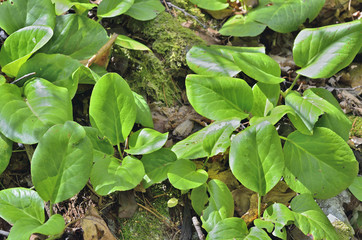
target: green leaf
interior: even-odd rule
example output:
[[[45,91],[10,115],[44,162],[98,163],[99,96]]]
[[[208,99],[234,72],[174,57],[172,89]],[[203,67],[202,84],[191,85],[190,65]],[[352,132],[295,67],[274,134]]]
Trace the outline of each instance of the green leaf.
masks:
[[[225,35],[229,35],[237,37],[246,37],[251,36],[249,37],[257,36],[262,33],[265,29],[266,25],[255,21],[247,15],[246,16],[240,15],[235,15],[226,21],[225,23],[219,31],[220,34]]]
[[[171,184],[176,188],[182,190],[188,190],[194,188],[196,188],[200,186],[206,182],[208,178],[208,174],[205,170],[201,169],[196,170],[196,166],[195,163],[189,160],[184,159],[180,159],[176,161],[175,161],[172,166],[171,166],[167,175]]]
[[[40,223],[31,219],[21,219],[15,223],[13,227],[11,229],[10,233],[8,237],[8,240],[26,240],[30,239],[31,235],[35,233],[37,233],[45,235],[54,235],[62,233],[65,227],[65,223],[63,218],[60,214],[55,214],[50,217],[44,224],[40,224]]]
[[[102,135],[98,129],[91,127],[83,127],[86,132],[87,137],[89,138],[92,144],[93,148],[93,162],[95,162],[99,160],[104,158],[104,155],[108,155],[112,156],[114,153],[114,149],[112,145],[107,138]]]
[[[6,78],[2,75],[0,73],[0,85],[1,85],[7,82]]]
[[[212,179],[208,184],[208,191],[210,196],[209,201],[208,207],[205,209],[201,218],[203,224],[202,227],[209,233],[217,224],[219,222],[227,218],[233,217],[234,211],[234,201],[231,193],[225,183],[216,179]]]
[[[312,235],[313,239],[321,239],[336,240],[340,239],[336,233],[334,228],[326,216],[323,212],[319,207],[310,194],[302,194],[295,197],[291,202],[292,213],[294,214],[295,220],[294,224],[305,234],[308,235],[308,234]]]
[[[167,205],[168,208],[172,208],[178,205],[178,199],[176,198],[172,198],[168,200]]]
[[[109,73],[100,78],[95,85],[91,96],[89,112],[92,126],[98,128],[102,134],[108,138],[113,146],[125,141],[125,140],[131,131],[136,119],[137,109],[132,92],[128,85],[122,77],[115,73]]]
[[[268,122],[263,122],[257,125],[249,127],[234,137],[231,144],[230,151],[230,157],[229,162],[232,173],[244,186],[258,193],[262,196],[266,195],[280,180],[284,169],[284,158],[280,140],[277,132],[273,125]]]
[[[19,82],[17,82],[17,85],[22,86],[29,78],[36,77],[43,78],[49,81],[58,86],[67,88],[70,94],[70,97],[73,98],[77,90],[78,86],[78,82],[73,80],[72,76],[73,72],[82,65],[78,61],[68,56],[60,54],[48,54],[40,53],[35,55],[25,63],[23,64],[18,73],[17,78],[21,77],[27,74],[35,72],[35,75],[25,78]]]
[[[87,10],[90,10],[98,5],[94,4],[90,4],[88,0],[51,0],[51,2],[55,5],[55,9],[56,15],[61,15],[65,13],[67,11],[73,6],[75,6],[75,8],[79,14]]]
[[[263,117],[267,115],[273,108],[274,106],[260,88],[258,84],[255,84],[252,89],[253,93],[253,106],[251,112],[252,115],[255,116]]]
[[[244,73],[249,76],[260,82],[268,84],[278,84],[284,81],[284,79],[280,77],[281,71],[278,63],[266,54],[262,53],[255,53],[245,52],[243,53],[239,53],[234,55],[235,62]]]
[[[72,78],[74,82],[78,82],[80,84],[95,84],[100,78],[100,76],[91,69],[82,65],[83,66],[78,67],[78,69],[73,72],[72,77]]]
[[[270,0],[260,0],[258,7],[252,10],[248,13],[247,17],[253,19],[254,21],[268,25],[268,27],[275,31],[283,33],[291,32],[297,30],[299,26],[303,23],[308,19],[310,23],[317,16],[319,12],[322,8],[324,4],[325,0],[311,0],[307,1],[301,0],[272,0],[272,4]]]
[[[297,73],[312,78],[328,78],[332,76],[336,73],[350,64],[361,48],[362,44],[361,38],[362,24],[362,19],[347,23],[339,24],[313,29],[305,29],[300,32],[295,40],[293,50],[293,55],[296,65],[302,67]]]
[[[32,190],[24,188],[9,188],[4,190],[0,191],[0,217],[2,218],[11,224],[13,224],[22,219],[29,219],[37,222],[41,224],[45,222],[44,209],[44,203],[38,194],[38,193]]]
[[[65,200],[77,194],[86,184],[89,178],[92,165],[93,154],[92,153],[92,144],[86,135],[84,128],[77,123],[69,121],[62,125],[56,125],[49,129],[40,140],[38,145],[34,153],[31,164],[31,169],[32,181],[37,191],[44,201],[49,201],[52,203],[57,203]]]
[[[208,0],[189,0],[194,4],[196,4],[199,8],[203,8],[204,9],[217,11],[218,10],[222,10],[228,7],[229,5],[230,4],[226,1],[228,0],[216,0],[212,1]]]
[[[251,89],[247,83],[244,80],[236,78],[211,76],[193,75],[188,75],[186,79],[186,93],[191,104],[198,113],[212,120],[221,120],[234,117],[242,119],[246,118],[248,116],[253,104],[253,94]]]
[[[131,8],[135,1],[133,0],[103,0],[99,5],[98,7],[97,14],[100,17],[106,18],[109,17],[114,17],[120,15],[124,13],[129,9]]]
[[[326,128],[315,128],[313,135],[304,135],[300,132],[296,131],[289,135],[284,146],[285,162],[286,166],[284,176],[285,180],[290,188],[299,193],[312,193],[314,197],[324,199],[332,197],[336,195],[349,186],[357,175],[358,171],[358,164],[351,149],[343,139],[331,130]]]
[[[252,125],[256,125],[264,121],[268,121],[269,122],[273,125],[275,125],[285,114],[289,114],[293,117],[297,116],[296,115],[296,114],[292,107],[285,105],[279,105],[271,110],[268,116],[262,117],[255,116],[251,118],[249,122],[251,126]]]
[[[63,123],[68,120],[72,120],[72,104],[67,89],[55,86],[55,85],[43,79],[35,78],[34,80],[28,81],[22,89],[12,84],[4,84],[0,86],[0,130],[5,136],[13,141],[28,144],[33,144],[38,142],[40,137],[53,125]]]
[[[41,53],[42,52],[50,54],[54,53],[58,53],[66,55],[78,60],[84,60],[88,59],[94,55],[108,41],[107,33],[105,29],[98,23],[90,19],[86,16],[82,16],[74,14],[68,14],[66,15],[58,16],[56,19],[56,24],[54,30],[54,35],[52,39],[41,49]]]
[[[13,142],[7,138],[1,133],[0,134],[0,176],[7,167],[9,163],[10,159],[12,155],[12,148]]]
[[[45,26],[28,26],[30,27],[25,27],[15,32],[8,37],[5,41],[1,49],[0,54],[0,64],[3,72],[10,76],[16,76],[20,68],[34,52],[38,51],[42,47],[49,41],[53,34],[52,28]]]
[[[324,113],[314,102],[314,98],[310,98],[307,96],[300,97],[299,93],[293,91],[288,94],[285,99],[285,105],[289,106],[293,109],[297,116],[293,116],[292,114],[288,114],[289,118],[295,127],[301,132],[305,134],[312,134],[315,123],[318,121],[319,116]]]
[[[47,26],[53,29],[55,24],[55,16],[54,7],[49,0],[39,0],[31,2],[27,0],[10,0],[8,1],[2,1],[0,7],[0,28],[4,29],[9,35],[22,28],[29,26]]]
[[[206,183],[196,188],[192,189],[191,194],[191,202],[192,206],[196,213],[200,216],[202,215],[202,212],[205,208],[206,204],[208,201],[207,189],[207,185]]]
[[[271,240],[271,239],[266,232],[261,229],[260,229],[256,227],[252,227],[250,230],[249,234],[245,237],[245,240]]]
[[[159,0],[135,0],[133,5],[131,7],[125,14],[130,16],[135,19],[142,21],[147,21],[155,18],[157,15],[165,10],[165,8],[161,3]]]
[[[277,106],[279,101],[280,95],[280,85],[278,84],[268,84],[260,82],[259,81],[256,85],[258,86],[261,91],[266,97],[273,105],[273,106]]]
[[[148,47],[143,44],[124,35],[118,35],[115,41],[115,45],[116,44],[124,48],[130,49],[133,50],[150,51],[152,50],[148,48]]]
[[[230,145],[230,136],[235,129],[240,126],[240,119],[234,118],[236,119],[230,119],[229,121],[215,122],[216,123],[210,125],[208,129],[205,132],[205,136],[203,141],[203,147],[206,152],[207,152],[209,157],[225,152]]]
[[[188,52],[186,56],[187,63],[191,70],[198,74],[212,75],[221,76],[228,76],[232,77],[239,73],[241,70],[238,65],[234,61],[233,53],[234,54],[246,52],[265,53],[265,47],[235,47],[215,45],[210,46],[193,46]]]
[[[177,159],[177,157],[174,152],[168,149],[162,148],[152,153],[143,155],[142,159],[141,157],[141,162],[143,163],[146,175],[144,178],[143,185],[144,188],[147,188],[152,185],[152,184],[161,182],[167,179],[167,174],[169,170],[169,169],[172,165]]]
[[[348,187],[349,189],[352,193],[358,200],[362,201],[362,177],[360,176],[359,176],[355,178],[352,184]]]
[[[116,191],[126,191],[134,188],[140,183],[142,179],[145,174],[145,171],[142,162],[135,158],[130,156],[125,157],[120,164],[118,159],[111,156],[108,156],[103,159],[95,163],[92,169],[90,179],[95,191],[100,195],[104,196]]]
[[[325,127],[330,129],[336,133],[340,136],[347,142],[349,138],[349,133],[352,127],[352,123],[351,122],[344,113],[338,103],[338,107],[337,107],[335,99],[331,93],[324,89],[315,92],[313,89],[309,89],[304,92],[304,96],[310,100],[314,102],[312,103],[326,113],[317,121],[315,127]],[[322,98],[325,97],[330,100],[333,99],[332,103]]]
[[[235,119],[227,119],[229,120],[217,121],[202,129],[197,132],[190,135],[190,136],[174,145],[171,150],[177,155],[178,159],[194,159],[206,157],[208,156],[208,153],[204,150],[203,143],[204,139],[206,138],[206,134],[209,130],[210,129],[219,128],[213,126],[225,126],[232,125],[233,122],[234,124]]]
[[[264,211],[263,216],[263,220],[259,219],[257,220],[259,221],[254,221],[254,224],[259,228],[265,228],[271,233],[275,236],[282,239],[287,239],[287,232],[285,228],[285,226],[289,225],[293,223],[295,218],[294,217],[293,213],[289,210],[289,208],[282,204],[278,203],[274,203],[274,204],[270,206]],[[268,224],[270,224],[271,222],[272,228],[268,230]]]
[[[124,150],[129,154],[138,155],[144,154],[148,154],[158,150],[165,144],[168,138],[168,133],[163,134],[155,130],[148,128],[143,128],[132,134],[129,139],[129,149]]]
[[[217,223],[213,229],[209,232],[206,239],[209,240],[240,240],[245,239],[249,231],[243,219],[234,217],[229,217],[231,218],[226,218]]]
[[[132,91],[137,108],[136,124],[137,123],[138,123],[145,127],[148,127],[153,128],[154,126],[151,111],[145,99],[140,95]]]

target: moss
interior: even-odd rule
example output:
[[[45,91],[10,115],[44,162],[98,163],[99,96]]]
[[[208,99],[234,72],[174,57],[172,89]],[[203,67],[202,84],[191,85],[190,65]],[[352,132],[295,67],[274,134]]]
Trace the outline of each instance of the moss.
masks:
[[[190,29],[182,27],[180,21],[167,12],[163,12],[154,19],[150,21],[144,22],[133,20],[129,21],[127,26],[132,33],[138,34],[141,39],[145,39],[152,42],[152,50],[158,55],[162,62],[166,72],[174,78],[181,77],[185,77],[187,72],[186,57],[187,52],[193,45],[204,44],[206,43]]]
[[[362,117],[358,116],[349,115],[348,117],[353,124],[351,131],[351,136],[353,136],[361,138],[362,136]]]

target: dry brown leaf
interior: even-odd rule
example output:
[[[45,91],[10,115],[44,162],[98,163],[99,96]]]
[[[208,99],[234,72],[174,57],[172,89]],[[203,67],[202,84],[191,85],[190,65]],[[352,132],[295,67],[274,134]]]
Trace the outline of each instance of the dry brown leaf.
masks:
[[[264,196],[262,201],[265,203],[275,203],[275,202],[284,204],[285,205],[289,205],[289,201],[295,196],[296,196],[296,193],[290,189],[286,183],[282,181],[280,181],[275,187]]]
[[[103,219],[101,217],[96,209],[92,206],[91,205],[86,216],[82,219],[81,220],[81,226],[83,230],[84,234],[84,240],[117,240],[114,236],[110,231],[107,225]]]
[[[118,34],[113,33],[111,37],[104,46],[101,47],[98,52],[94,55],[88,60],[86,60],[86,67],[90,67],[93,63],[106,68],[108,64],[109,60],[110,52],[111,52],[111,48],[113,44],[117,38]]]

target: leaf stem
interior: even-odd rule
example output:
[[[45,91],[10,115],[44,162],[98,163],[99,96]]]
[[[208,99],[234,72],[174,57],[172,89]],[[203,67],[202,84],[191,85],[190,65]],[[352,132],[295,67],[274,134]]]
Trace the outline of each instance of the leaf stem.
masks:
[[[284,140],[287,141],[288,139],[287,138],[283,136],[279,136],[279,138]]]
[[[258,218],[262,217],[261,216],[261,197],[259,193],[258,194]]]
[[[291,86],[281,95],[285,98],[287,95],[293,88],[297,82],[297,81],[300,77],[300,74],[298,74],[291,85]]]
[[[118,142],[117,147],[120,157],[120,159],[123,160],[123,152],[121,151],[120,142],[119,144]]]
[[[53,203],[49,202],[49,216],[50,214],[49,218],[50,217],[54,214],[53,209]]]
[[[204,162],[203,164],[203,168],[205,168],[207,161],[208,163],[209,157],[209,155]]]

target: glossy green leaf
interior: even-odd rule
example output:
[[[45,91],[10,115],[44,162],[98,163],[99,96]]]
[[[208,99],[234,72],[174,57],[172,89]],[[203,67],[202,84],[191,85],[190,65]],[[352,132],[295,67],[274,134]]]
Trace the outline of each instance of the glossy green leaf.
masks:
[[[1,85],[7,82],[6,78],[2,75],[0,73],[0,85]]]
[[[188,75],[186,79],[186,93],[191,104],[198,113],[212,120],[221,120],[234,117],[242,119],[247,117],[253,105],[253,94],[251,89],[247,83],[244,80],[236,78],[211,76],[195,75]]]
[[[150,51],[151,51],[148,47],[143,44],[124,35],[118,35],[115,41],[115,45],[116,44],[124,48],[130,49],[133,50]]]
[[[148,154],[158,150],[165,144],[168,138],[168,133],[163,134],[155,130],[148,128],[143,128],[132,134],[129,139],[129,149],[124,150],[129,154],[138,155],[144,154]]]
[[[44,203],[38,194],[38,193],[32,190],[24,188],[10,188],[0,191],[0,217],[2,218],[11,224],[13,224],[22,219],[29,219],[37,222],[40,224],[44,223],[45,219],[44,212]]]
[[[229,35],[237,37],[249,37],[257,36],[262,33],[265,29],[266,25],[255,21],[251,18],[246,15],[247,16],[239,15],[235,15],[226,21],[225,23],[219,31],[221,35]]]
[[[263,196],[273,188],[280,181],[284,167],[284,158],[280,140],[275,127],[268,122],[263,122],[257,125],[249,127],[234,137],[231,144],[229,162],[232,173],[244,186],[256,192]]]
[[[338,103],[338,107],[336,107],[335,99],[331,93],[324,89],[318,90],[316,95],[315,90],[309,89],[304,92],[304,97],[308,98],[316,106],[325,112],[325,113],[317,122],[315,126],[318,127],[324,127],[328,128],[332,130],[340,136],[347,142],[349,138],[349,133],[352,127],[352,123],[351,122],[344,113]],[[326,97],[330,100],[332,98],[335,100],[331,103],[321,97]]]
[[[136,123],[138,123],[145,127],[148,127],[153,128],[154,126],[151,111],[144,97],[132,91],[137,108],[137,109]]]
[[[38,51],[42,47],[49,41],[53,34],[52,28],[45,26],[30,26],[21,29],[15,32],[6,39],[1,49],[0,54],[0,64],[3,72],[10,76],[16,76],[20,68],[34,52]]]
[[[270,206],[264,211],[263,216],[263,220],[259,219],[257,220],[259,221],[254,221],[254,224],[259,228],[266,228],[268,232],[272,233],[275,236],[282,239],[287,239],[287,232],[285,228],[285,226],[292,224],[294,221],[294,216],[290,209],[284,205],[279,203],[274,203],[274,204]],[[269,224],[271,224],[271,228],[269,230]]]
[[[7,1],[1,1],[0,8],[0,28],[4,29],[9,35],[22,28],[33,25],[42,26],[49,26],[50,28],[54,28],[55,22],[55,16],[54,7],[49,0],[39,0],[31,2],[27,0],[9,0]]]
[[[55,5],[55,9],[56,15],[61,15],[68,11],[73,5],[79,14],[87,10],[90,10],[98,5],[94,4],[92,4],[87,0],[51,0],[51,2]]]
[[[228,7],[229,5],[230,4],[226,1],[228,0],[216,0],[212,1],[208,0],[189,0],[194,4],[196,4],[199,8],[203,8],[204,9],[217,11],[218,10],[222,10]]]
[[[291,32],[297,30],[299,26],[303,23],[308,19],[310,23],[317,16],[319,12],[322,8],[324,4],[325,0],[311,0],[307,1],[301,0],[272,0],[272,4],[270,0],[259,0],[259,5],[254,9],[248,13],[247,17],[253,19],[254,21],[268,25],[268,27],[275,31],[283,33]]]
[[[135,1],[133,0],[102,0],[98,7],[97,14],[99,16],[104,18],[107,17],[114,17],[120,15],[124,13],[129,9],[131,8]]]
[[[26,240],[30,239],[31,235],[35,233],[37,233],[45,235],[54,235],[62,233],[65,227],[65,223],[63,218],[60,214],[56,214],[54,215],[53,215],[43,224],[31,219],[21,219],[15,223],[13,227],[11,229],[10,233],[8,237],[8,240]]]
[[[27,144],[33,144],[38,142],[40,137],[53,125],[63,123],[68,120],[72,120],[72,104],[67,89],[55,86],[55,85],[43,79],[37,78],[28,82],[22,89],[12,84],[4,84],[0,86],[0,130],[5,136],[15,142],[19,142]]]
[[[92,165],[93,154],[92,150],[92,143],[86,135],[84,128],[77,123],[69,121],[64,124],[51,127],[40,140],[32,158],[31,169],[32,181],[37,191],[44,201],[49,201],[52,203],[57,203],[65,200],[77,194],[86,184],[89,178]]]
[[[271,110],[271,111],[268,115],[264,117],[260,117],[256,116],[252,117],[249,122],[251,126],[252,125],[256,125],[264,121],[268,121],[269,122],[273,125],[275,125],[285,114],[289,114],[295,117],[295,111],[290,106],[284,105],[279,105]]]
[[[13,142],[7,138],[1,133],[0,134],[0,175],[7,167],[9,163],[12,153],[12,148]]]
[[[27,74],[35,72],[36,74],[26,78],[17,83],[17,85],[22,86],[29,78],[36,77],[43,78],[49,81],[58,86],[67,88],[70,94],[70,97],[73,98],[77,90],[78,86],[78,82],[73,80],[72,76],[73,72],[79,67],[81,66],[80,62],[68,56],[60,54],[46,54],[40,53],[35,55],[25,63],[23,64],[18,73],[17,78],[21,77]]]
[[[252,115],[255,116],[263,117],[265,116],[272,110],[274,106],[273,105],[267,97],[259,87],[258,84],[255,84],[252,89],[253,93],[253,106],[251,112]]]
[[[240,119],[235,118],[228,121],[224,121],[216,122],[215,123],[210,125],[208,129],[205,132],[205,136],[203,141],[203,147],[206,152],[207,152],[209,157],[225,152],[230,145],[230,136],[235,129],[240,126]]]
[[[360,176],[359,176],[355,178],[353,182],[349,187],[349,189],[352,193],[358,200],[362,201],[362,177]]]
[[[218,223],[224,219],[228,218],[233,217],[234,211],[234,201],[231,193],[225,183],[217,179],[213,179],[208,183],[209,201],[208,207],[204,211],[201,217],[202,223],[202,227],[209,233]]]
[[[243,239],[247,240],[271,240],[271,239],[265,231],[256,227],[251,227],[250,230],[249,234]]]
[[[273,105],[273,106],[277,106],[279,101],[280,95],[280,85],[278,84],[268,84],[260,82],[259,82],[256,84],[261,91],[266,97]]]
[[[361,38],[362,24],[362,19],[347,23],[339,24],[313,29],[305,29],[300,32],[295,40],[293,50],[293,55],[296,65],[302,67],[297,73],[312,78],[328,78],[347,66],[351,63],[358,52],[361,48],[362,44]]]
[[[265,48],[261,47],[237,47],[214,45],[209,46],[193,46],[188,52],[186,56],[187,63],[191,70],[198,74],[204,74],[220,76],[234,76],[242,70],[239,67],[234,61],[233,53],[234,54],[246,52],[261,53],[265,53]]]
[[[354,180],[358,172],[358,164],[352,151],[346,142],[339,136],[331,130],[327,128],[315,128],[313,135],[304,135],[300,132],[296,131],[289,135],[284,146],[285,162],[286,166],[284,176],[285,180],[290,188],[299,193],[312,193],[314,197],[324,199],[332,197],[336,195],[349,186]]]
[[[142,21],[147,21],[155,18],[157,15],[165,10],[165,8],[161,3],[159,0],[134,0],[134,4],[131,7],[125,14],[130,16],[135,19]]]
[[[82,65],[83,66],[78,67],[77,70],[74,71],[72,75],[72,78],[74,82],[78,82],[80,84],[95,84],[100,78],[100,76],[91,69]]]
[[[315,123],[318,121],[318,117],[324,113],[314,102],[313,98],[311,99],[307,96],[300,96],[300,94],[296,92],[290,92],[285,99],[285,105],[292,107],[295,112],[297,116],[295,116],[288,114],[289,118],[295,127],[301,132],[305,134],[312,134]]]
[[[280,78],[281,70],[279,64],[269,56],[263,53],[251,53],[245,52],[243,53],[239,53],[234,55],[234,61],[245,74],[251,77],[260,82],[268,84],[278,84],[284,81],[284,79]]]
[[[211,129],[215,128],[214,125],[219,126],[225,126],[232,125],[232,123],[236,120],[234,119],[227,119],[229,120],[217,121],[216,121],[208,126],[192,134],[185,139],[177,143],[173,146],[171,150],[177,155],[178,159],[193,159],[202,158],[208,156],[208,153],[204,150],[203,143],[204,140],[206,136],[206,132],[208,132],[210,128]]]
[[[124,142],[132,129],[136,119],[137,109],[133,94],[128,85],[122,77],[115,73],[109,73],[100,78],[94,87],[90,101],[90,107],[89,109],[90,119],[92,126],[98,128],[102,134],[106,136],[110,141],[114,145]]]
[[[175,161],[172,166],[171,166],[167,175],[171,184],[176,188],[182,190],[188,190],[194,188],[196,188],[200,186],[206,182],[208,178],[208,174],[205,170],[201,169],[196,170],[196,166],[195,163],[189,160],[184,159],[180,159],[176,161]]]
[[[178,205],[178,199],[176,198],[172,198],[168,200],[167,205],[168,208],[172,208]]]
[[[170,149],[162,148],[152,153],[144,155],[141,159],[142,164],[143,163],[146,175],[144,178],[143,185],[144,188],[147,188],[152,185],[152,184],[161,182],[167,179],[167,174],[172,164],[177,160],[177,156]]]
[[[114,149],[112,145],[107,138],[102,135],[98,129],[91,127],[83,127],[86,132],[87,137],[89,138],[92,144],[93,148],[93,162],[95,162],[105,157],[105,155],[110,155],[111,157],[114,153]]]
[[[209,232],[206,239],[209,240],[240,240],[245,239],[249,231],[243,219],[234,217],[229,217],[231,218],[226,218],[217,223],[213,229]]]
[[[192,189],[191,194],[191,202],[192,206],[196,213],[200,216],[202,215],[202,211],[204,210],[206,205],[208,201],[207,189],[207,185],[206,183],[196,188]]]
[[[290,205],[295,218],[294,224],[306,235],[310,234],[314,239],[321,239],[336,240],[340,239],[337,234],[334,228],[326,216],[323,212],[310,194],[302,194],[297,196],[292,200]]]
[[[142,162],[134,157],[128,156],[123,159],[121,164],[118,159],[111,156],[107,156],[107,157],[95,163],[92,169],[90,179],[95,191],[100,195],[104,196],[116,191],[126,191],[134,188],[140,183],[142,179],[145,174],[145,171]]]
[[[90,19],[86,16],[82,16],[74,14],[68,14],[66,15],[58,16],[56,19],[56,24],[54,30],[54,35],[50,41],[41,49],[41,52],[48,53],[48,54],[57,53],[67,55],[78,60],[83,60],[88,59],[94,55],[108,40],[107,33],[105,29],[98,23]]]

